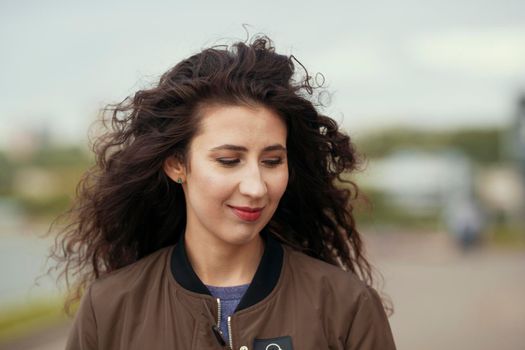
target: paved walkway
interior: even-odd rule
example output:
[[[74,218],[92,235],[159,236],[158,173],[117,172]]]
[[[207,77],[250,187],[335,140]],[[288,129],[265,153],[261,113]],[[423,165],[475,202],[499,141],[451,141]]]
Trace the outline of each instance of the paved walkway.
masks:
[[[525,348],[525,252],[513,252],[490,249],[480,249],[463,255],[455,248],[444,234],[394,234],[368,235],[366,241],[371,259],[382,273],[385,279],[384,291],[389,294],[394,304],[395,312],[390,319],[398,350],[441,350],[445,349],[462,350],[520,350]],[[64,348],[67,326],[29,339],[8,349],[12,350],[55,350]]]
[[[453,245],[445,234],[430,234],[416,236],[397,234],[382,237],[372,236],[367,239],[370,247],[370,254],[375,260],[385,279],[384,291],[389,294],[394,304],[395,312],[390,319],[398,350],[437,350],[450,349],[473,350],[516,350],[525,349],[525,252],[513,252],[483,248],[463,254]]]

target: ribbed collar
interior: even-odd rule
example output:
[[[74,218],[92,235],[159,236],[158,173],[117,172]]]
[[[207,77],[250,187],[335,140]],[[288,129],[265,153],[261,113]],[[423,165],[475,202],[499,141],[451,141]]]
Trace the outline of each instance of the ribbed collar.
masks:
[[[263,229],[261,236],[265,242],[265,249],[253,279],[235,311],[239,311],[255,304],[262,300],[269,295],[277,283],[280,276],[283,263],[283,249],[280,243],[273,238],[271,234]],[[176,281],[184,288],[190,291],[202,294],[211,295],[210,291],[199,278],[193,269],[189,261],[185,247],[184,240],[184,234],[182,234],[171,255],[171,271]]]

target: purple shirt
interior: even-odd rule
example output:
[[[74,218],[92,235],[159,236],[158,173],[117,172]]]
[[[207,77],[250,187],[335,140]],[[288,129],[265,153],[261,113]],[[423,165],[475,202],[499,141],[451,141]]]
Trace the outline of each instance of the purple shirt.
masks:
[[[232,315],[236,308],[249,286],[249,283],[244,285],[224,287],[219,287],[206,285],[206,286],[210,292],[215,298],[219,298],[221,302],[220,328],[226,341],[228,342],[229,338],[228,326],[227,321],[228,317]]]

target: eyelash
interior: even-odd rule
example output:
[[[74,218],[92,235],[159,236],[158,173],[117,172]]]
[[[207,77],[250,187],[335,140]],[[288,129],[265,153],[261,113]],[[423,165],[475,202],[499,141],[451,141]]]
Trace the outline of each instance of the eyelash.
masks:
[[[224,166],[231,167],[235,166],[237,164],[241,161],[237,158],[217,158],[216,161],[222,165]],[[277,158],[275,159],[263,161],[267,166],[273,167],[283,163],[283,159],[281,158]]]

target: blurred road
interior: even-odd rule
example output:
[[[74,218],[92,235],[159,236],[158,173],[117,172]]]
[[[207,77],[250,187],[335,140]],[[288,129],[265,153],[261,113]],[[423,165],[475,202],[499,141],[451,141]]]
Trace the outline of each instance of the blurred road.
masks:
[[[483,248],[462,254],[454,245],[446,234],[391,234],[386,235],[368,235],[366,239],[368,244],[370,256],[385,277],[384,291],[391,297],[396,311],[390,319],[398,350],[440,350],[444,349],[483,350],[495,349],[502,350],[525,350],[525,252]]]
[[[429,233],[411,234],[393,233],[389,234],[370,234],[365,238],[370,258],[382,273],[385,279],[384,292],[390,296],[394,304],[395,312],[390,319],[398,350],[437,350],[450,349],[473,350],[519,350],[525,348],[525,252],[482,248],[464,255],[458,251],[445,234]],[[55,350],[64,348],[67,326],[31,338],[22,343],[14,344],[8,349],[33,350]]]

